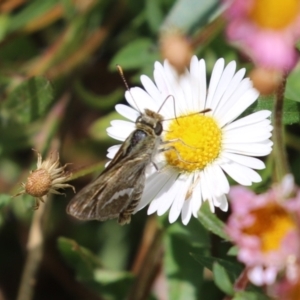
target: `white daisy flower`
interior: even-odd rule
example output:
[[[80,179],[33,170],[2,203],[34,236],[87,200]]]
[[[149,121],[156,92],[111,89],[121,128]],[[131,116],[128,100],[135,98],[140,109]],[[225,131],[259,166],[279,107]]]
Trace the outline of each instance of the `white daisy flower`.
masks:
[[[142,198],[135,212],[149,204],[148,215],[156,212],[159,216],[169,210],[169,222],[175,222],[181,213],[182,224],[187,224],[192,216],[196,217],[203,201],[208,201],[213,213],[216,206],[225,211],[229,208],[226,195],[229,191],[229,184],[225,174],[231,177],[239,184],[248,186],[255,182],[261,182],[261,177],[255,170],[266,168],[264,163],[255,157],[266,156],[272,151],[272,144],[270,140],[272,128],[269,118],[272,112],[265,110],[257,112],[242,118],[237,119],[247,108],[257,100],[259,93],[253,87],[249,78],[243,78],[245,74],[245,68],[236,72],[236,64],[233,60],[225,67],[224,59],[219,59],[214,66],[208,87],[206,81],[206,69],[204,59],[199,60],[194,56],[191,60],[190,69],[179,77],[176,72],[167,61],[163,65],[156,61],[154,71],[154,81],[142,74],[141,79],[144,89],[138,87],[132,88],[124,94],[131,107],[124,105],[116,105],[116,110],[130,121],[115,120],[111,122],[112,127],[107,128],[108,135],[123,142],[135,128],[135,122],[141,111],[147,108],[157,112],[162,104],[164,103],[159,113],[164,117],[164,131],[161,138],[165,141],[178,140],[172,144],[177,151],[170,150],[157,155],[155,164],[161,166],[158,171],[150,164]],[[108,157],[112,159],[121,145],[117,145],[108,149]],[[211,109],[208,113],[199,113],[205,109]]]

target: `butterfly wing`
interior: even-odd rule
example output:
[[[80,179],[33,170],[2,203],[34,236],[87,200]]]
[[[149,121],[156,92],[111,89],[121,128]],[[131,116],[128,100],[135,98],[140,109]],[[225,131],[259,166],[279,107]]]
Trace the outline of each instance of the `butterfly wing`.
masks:
[[[113,218],[117,218],[122,212],[128,208],[133,198],[138,198],[141,190],[143,190],[145,182],[145,168],[151,159],[151,152],[139,151],[144,143],[138,143],[133,147],[132,140],[136,133],[135,130],[126,140],[105,170],[101,173],[97,179],[89,184],[76,194],[67,207],[67,213],[81,220],[92,220],[94,219],[102,221]],[[154,147],[151,142],[150,148]]]
[[[111,176],[112,171],[109,171],[102,174],[94,181],[89,184],[85,187],[72,199],[67,208],[67,213],[81,220],[92,220],[94,219],[102,221],[113,218],[117,218],[122,211],[125,210],[130,203],[133,195],[135,194],[135,190],[137,186],[142,184],[143,188],[145,179],[144,168],[137,168],[137,160],[131,160],[126,162],[126,164],[118,166],[118,170],[115,171],[113,177]],[[131,168],[130,174],[124,176],[124,172],[127,168]],[[131,184],[128,183],[128,178],[132,176],[135,177]]]

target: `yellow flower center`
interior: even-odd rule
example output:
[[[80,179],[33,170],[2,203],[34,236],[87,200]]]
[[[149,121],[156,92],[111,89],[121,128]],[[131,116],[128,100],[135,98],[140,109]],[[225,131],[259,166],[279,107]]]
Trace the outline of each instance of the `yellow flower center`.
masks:
[[[165,156],[168,164],[179,169],[180,171],[191,172],[204,169],[206,165],[215,160],[218,156],[221,150],[222,133],[220,128],[213,117],[204,115],[200,113],[193,114],[195,113],[172,120],[165,136],[165,141],[171,141],[171,146],[175,148],[165,152]]]
[[[278,30],[283,28],[287,26],[293,22],[300,11],[300,4],[299,0],[255,0],[252,9],[249,16],[255,23],[261,27],[266,28]]]
[[[276,204],[270,204],[266,206],[252,211],[251,210],[251,214],[255,217],[254,223],[250,226],[244,229],[243,232],[247,234],[256,236],[260,238],[261,242],[261,248],[262,252],[268,252],[280,248],[283,239],[290,230],[296,230],[296,225],[291,215],[280,206]]]

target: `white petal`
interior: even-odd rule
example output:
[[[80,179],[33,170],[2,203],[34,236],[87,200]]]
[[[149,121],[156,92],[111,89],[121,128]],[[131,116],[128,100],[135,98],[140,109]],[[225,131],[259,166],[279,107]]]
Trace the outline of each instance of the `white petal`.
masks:
[[[138,106],[138,110],[143,113],[146,108],[156,112],[157,111],[159,107],[157,103],[151,98],[149,94],[139,87],[135,87],[130,89],[131,95],[132,96],[128,96],[129,92],[127,91],[125,94],[126,99],[129,103],[129,104],[135,107]],[[135,105],[136,106],[134,106],[134,102],[133,99],[135,100]]]
[[[202,170],[200,179],[201,187],[202,197],[203,201],[208,201],[209,203],[210,210],[214,213],[215,209],[213,202],[212,195],[210,193],[208,186],[208,179],[206,177],[204,172]]]
[[[226,173],[231,177],[238,183],[242,185],[248,186],[252,184],[252,182],[260,182],[261,178],[259,174],[253,170],[247,167],[240,165],[236,163],[227,163],[229,164],[224,164],[221,166]]]
[[[257,143],[242,143],[240,144],[236,143],[237,144],[230,143],[232,144],[226,146],[226,152],[234,153],[251,156],[265,156],[271,153],[273,142],[268,140],[263,142]]]
[[[194,188],[190,201],[191,201],[192,212],[195,218],[196,217],[197,219],[199,209],[200,209],[202,203],[201,186],[200,182],[201,178],[200,179],[197,183],[197,184]]]
[[[228,209],[228,202],[227,198],[225,194],[222,195],[218,197],[218,202],[220,203],[219,208],[223,211],[227,211]]]
[[[251,114],[242,118],[239,119],[225,126],[226,130],[230,130],[235,128],[239,128],[244,126],[258,123],[266,119],[271,116],[271,111],[266,110],[262,110]]]
[[[145,89],[152,99],[156,102],[158,106],[160,106],[164,99],[161,97],[161,93],[160,92],[156,86],[153,82],[148,76],[144,75],[141,76],[141,81]]]
[[[226,194],[229,192],[230,188],[229,182],[220,166],[216,164],[211,166],[211,176],[214,177],[215,177],[215,184],[219,185],[218,186],[218,190],[221,191],[217,194],[216,195],[218,196],[225,193]]]
[[[156,211],[159,216],[163,215],[171,206],[180,188],[180,183],[175,179],[177,178],[172,178],[167,184],[163,191],[161,191],[157,198],[152,201],[150,205],[148,210],[148,214],[149,214]]]
[[[248,277],[252,283],[258,286],[260,286],[264,284],[264,272],[262,268],[263,267],[258,265],[254,267],[250,269],[249,269],[247,273]]]
[[[225,62],[223,58],[219,58],[221,59],[218,59],[213,68],[209,85],[207,97],[206,102],[206,106],[207,108],[211,108],[213,109],[215,107],[212,107],[212,101],[221,77],[224,69],[224,66]]]
[[[117,140],[124,141],[125,141],[127,137],[131,134],[134,129],[135,128],[126,127],[122,128],[118,127],[110,127],[106,129],[108,135],[113,138]]]
[[[163,67],[159,62],[155,62],[154,69],[154,77],[155,83],[162,96],[162,98],[164,98],[169,95],[169,91],[165,76]]]
[[[218,168],[214,168],[213,166],[208,166],[202,171],[206,174],[205,175],[207,181],[207,185],[211,196],[218,196],[223,194],[223,191],[220,189],[221,187],[218,181],[219,178],[216,175],[215,169],[216,170],[218,170]]]
[[[248,133],[256,133],[261,131],[266,132],[270,132],[273,128],[270,124],[270,120],[266,119],[263,120],[258,122],[254,124],[250,124],[233,128],[228,129],[228,128],[226,125],[223,129],[223,134],[225,138],[233,134],[237,134],[241,133],[242,135],[245,131],[248,135]]]
[[[181,175],[177,180],[176,183],[177,181],[179,185],[179,189],[177,195],[176,195],[171,207],[169,214],[169,222],[172,223],[176,221],[180,214],[182,209],[183,204],[185,200],[185,197],[189,187],[191,180],[191,178],[190,177],[186,178],[186,176],[182,174]]]
[[[223,107],[227,103],[239,86],[245,74],[245,70],[246,71],[243,67],[243,69],[240,69],[233,77],[226,90],[224,94],[220,100],[217,108],[215,109],[213,114],[216,116],[219,116],[219,113]]]
[[[194,110],[194,106],[193,97],[192,91],[190,83],[190,76],[182,76],[180,79],[180,84],[183,90],[184,97],[186,101],[185,102],[185,111],[187,111],[189,112]]]
[[[192,103],[193,101],[192,107],[192,111],[200,111],[199,99],[200,93],[200,82],[198,64],[198,60],[196,56],[193,56],[190,63],[190,77],[189,75],[191,89],[192,95]]]
[[[130,120],[134,122],[136,121],[140,114],[139,112],[127,105],[119,104],[118,103],[115,107],[116,111],[121,115]]]
[[[204,60],[202,58],[199,62],[199,96],[199,110],[201,111],[206,108],[208,108],[206,105],[207,86],[206,79],[206,65]]]
[[[219,82],[215,93],[212,100],[210,108],[214,110],[215,111],[219,104],[221,98],[224,94],[227,89],[229,84],[233,77],[236,67],[236,63],[235,61],[231,61],[225,68]]]
[[[185,201],[184,202],[181,214],[181,219],[183,224],[186,225],[187,225],[190,220],[192,213],[192,206],[191,199]]]
[[[265,168],[265,166],[264,162],[256,158],[243,155],[235,154],[224,151],[222,154],[222,156],[232,161],[236,162],[240,164],[251,168],[260,170]]]
[[[135,127],[135,123],[129,122],[130,121],[120,120],[113,120],[110,122],[112,126],[118,128],[116,127],[122,128],[122,129],[126,127],[130,128],[130,130],[133,130]]]
[[[176,176],[175,178],[174,172],[170,172],[170,170],[165,170],[163,171],[157,172],[149,176],[146,180],[145,186],[141,200],[135,210],[135,212],[141,209],[146,206],[149,202],[153,200],[166,185],[169,181],[173,180],[174,183]]]
[[[122,145],[123,144],[117,144],[119,145],[115,145],[108,148],[107,151],[108,152],[107,155],[108,158],[113,159],[115,155],[118,151]]]
[[[249,90],[245,92],[239,100],[222,116],[220,116],[218,121],[219,121],[220,126],[222,127],[226,124],[233,121],[235,119],[243,112],[252,104],[256,101],[259,95],[258,91],[254,89],[249,89]]]
[[[278,194],[281,193],[282,195],[282,197],[288,198],[291,193],[292,193],[295,188],[295,184],[293,175],[292,174],[288,174],[284,176],[280,185],[279,191],[277,192]]]
[[[271,130],[262,130],[255,132],[254,130],[246,131],[248,130],[243,131],[242,129],[240,130],[235,131],[237,132],[230,132],[225,134],[222,143],[223,145],[226,149],[227,145],[239,143],[257,143],[265,141],[269,139],[272,135],[270,131]]]
[[[177,180],[178,175],[174,172],[173,176],[168,181],[163,188],[156,197],[151,203],[148,210],[148,214],[150,214],[150,210],[153,212],[157,211],[157,214],[160,216],[164,214],[170,207],[177,193]],[[154,207],[155,205],[156,209]]]

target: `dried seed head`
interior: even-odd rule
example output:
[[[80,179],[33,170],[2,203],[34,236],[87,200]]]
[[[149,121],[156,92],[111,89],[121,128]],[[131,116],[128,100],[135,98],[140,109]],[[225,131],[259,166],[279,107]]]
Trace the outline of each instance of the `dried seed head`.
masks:
[[[48,171],[44,169],[39,169],[32,172],[27,179],[27,181],[25,185],[25,192],[30,195],[34,197],[41,197],[45,195],[49,192],[51,185],[51,177]]]
[[[51,153],[49,158],[43,161],[40,153],[37,153],[38,157],[37,164],[37,170],[31,171],[27,179],[26,183],[23,183],[22,185],[24,189],[19,193],[16,196],[26,193],[36,198],[36,203],[34,207],[36,210],[39,206],[39,202],[44,202],[48,194],[63,194],[56,190],[63,188],[72,188],[75,193],[75,190],[73,186],[66,183],[70,178],[72,174],[70,173],[66,174],[65,169],[66,165],[60,167],[59,156],[58,152],[54,157]]]
[[[251,71],[249,75],[252,81],[255,88],[263,95],[269,95],[275,93],[279,86],[282,82],[283,78],[283,76],[282,72],[275,70],[269,70],[261,67],[257,67]]]
[[[162,57],[168,60],[176,69],[179,73],[183,73],[188,65],[193,54],[193,49],[186,36],[179,32],[174,30],[169,32],[163,33],[160,38],[160,49]]]

